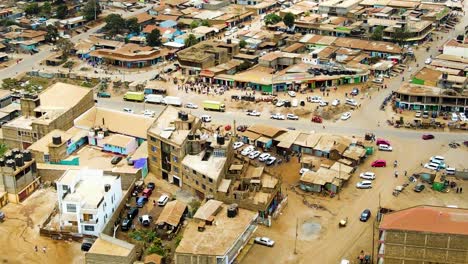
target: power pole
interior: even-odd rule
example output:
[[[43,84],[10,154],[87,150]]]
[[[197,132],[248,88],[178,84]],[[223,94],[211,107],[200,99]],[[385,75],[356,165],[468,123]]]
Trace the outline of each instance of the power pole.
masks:
[[[296,218],[296,230],[295,239],[294,250],[294,254],[297,255],[297,246],[298,230],[298,218]]]

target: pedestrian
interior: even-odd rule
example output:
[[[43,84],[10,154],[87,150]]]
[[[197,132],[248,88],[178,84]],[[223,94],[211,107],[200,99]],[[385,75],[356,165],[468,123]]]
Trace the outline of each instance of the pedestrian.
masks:
[[[404,174],[406,178],[407,175],[407,171],[405,169]]]
[[[156,204],[156,201],[154,199],[153,201],[153,206],[157,205]]]
[[[459,192],[460,193],[462,193],[462,189],[463,190],[461,186]]]
[[[398,171],[395,171],[394,176],[395,174],[395,178],[398,178]]]
[[[42,250],[45,255],[46,252],[46,246],[43,246]]]
[[[459,187],[456,188],[456,193],[459,193]]]
[[[38,246],[36,244],[34,248],[35,252],[38,252]]]
[[[323,129],[325,129],[325,125],[323,125]]]

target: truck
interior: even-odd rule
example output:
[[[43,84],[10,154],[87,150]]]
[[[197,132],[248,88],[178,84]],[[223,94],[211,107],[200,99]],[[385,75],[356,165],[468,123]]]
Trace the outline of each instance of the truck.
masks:
[[[145,96],[143,92],[126,92],[123,98],[126,101],[132,101],[143,102],[145,100]]]
[[[178,107],[182,106],[182,102],[181,98],[173,96],[166,96],[162,101],[162,103],[167,105],[178,106]]]
[[[145,101],[146,103],[161,104],[163,102],[164,98],[162,95],[154,94],[148,94],[146,97],[146,101]]]
[[[225,111],[225,105],[222,103],[218,101],[213,101],[205,100],[207,101],[203,101],[203,108],[206,110],[218,111],[223,112]]]

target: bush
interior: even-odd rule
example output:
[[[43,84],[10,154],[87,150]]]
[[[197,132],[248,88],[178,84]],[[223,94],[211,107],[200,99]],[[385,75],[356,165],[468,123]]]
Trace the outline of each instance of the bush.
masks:
[[[198,200],[194,199],[193,198],[189,204],[189,206],[191,210],[192,211],[190,211],[192,218],[194,214],[195,216],[196,211],[198,210],[201,205],[201,202]]]

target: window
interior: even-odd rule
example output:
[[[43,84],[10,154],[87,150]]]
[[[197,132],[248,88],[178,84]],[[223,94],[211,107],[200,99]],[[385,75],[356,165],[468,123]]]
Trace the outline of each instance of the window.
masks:
[[[62,187],[63,191],[67,191],[66,192],[68,191],[68,186],[67,185],[63,185]]]
[[[179,169],[176,167],[174,167],[173,170],[175,173],[179,173]]]
[[[213,179],[209,178],[209,182],[212,183],[213,183]]]
[[[193,175],[194,174],[196,174],[198,173],[194,170],[192,170]]]
[[[212,194],[213,190],[211,187],[209,190]]]
[[[156,142],[157,141],[155,137],[150,136],[150,140],[153,142]]]
[[[77,211],[77,209],[75,204],[66,204],[66,206],[67,212],[72,213],[78,212]]]
[[[95,230],[94,226],[90,225],[85,225],[84,227],[85,231],[94,231]]]
[[[197,179],[196,181],[196,185],[199,185],[199,183]]]
[[[204,184],[202,184],[202,189],[205,190],[206,190],[206,185]]]
[[[152,152],[156,152],[157,151],[157,147],[153,146],[151,146],[151,150]]]
[[[173,160],[174,162],[178,162],[178,157],[174,156],[173,155]]]
[[[204,175],[201,176],[203,177],[201,178],[206,179],[206,176]]]

